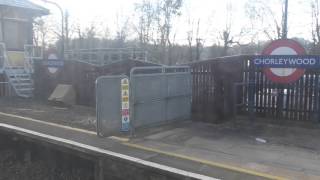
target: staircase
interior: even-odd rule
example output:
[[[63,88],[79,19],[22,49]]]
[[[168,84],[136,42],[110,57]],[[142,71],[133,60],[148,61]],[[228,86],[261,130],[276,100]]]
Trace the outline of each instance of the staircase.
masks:
[[[5,72],[9,82],[11,86],[14,90],[16,94],[17,95],[21,97],[28,98],[33,96],[33,89],[34,91],[33,81],[31,77],[31,74],[27,72],[23,66],[9,66],[5,67]]]
[[[34,91],[33,81],[31,75],[30,70],[28,70],[23,66],[14,66],[13,64],[8,57],[7,54],[6,48],[4,43],[0,43],[0,54],[4,59],[4,74],[5,72],[7,78],[10,85],[13,89],[17,96],[23,97],[26,98],[33,97],[33,89]]]

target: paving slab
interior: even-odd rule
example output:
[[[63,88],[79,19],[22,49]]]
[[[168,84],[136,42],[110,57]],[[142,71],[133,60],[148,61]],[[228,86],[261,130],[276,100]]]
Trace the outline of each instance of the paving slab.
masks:
[[[320,135],[320,130],[315,128],[309,130],[304,128],[292,127],[292,129],[275,125],[263,127],[259,124],[260,133],[246,127],[242,127],[235,129],[230,125],[220,125],[222,126],[195,123],[191,122],[190,124],[184,124],[183,127],[173,128],[158,134],[146,135],[132,140],[139,145],[174,153],[214,162],[225,163],[234,166],[251,169],[257,171],[286,177],[290,179],[320,179],[320,161],[318,144],[312,145],[306,141],[312,136]],[[256,137],[265,138],[267,143],[260,143],[256,141]],[[313,140],[314,143],[320,143],[320,140]],[[147,138],[150,137],[160,137],[158,138]],[[297,136],[299,140],[296,143]]]
[[[202,175],[215,178],[227,177],[241,177],[240,179],[246,180],[265,179],[271,179],[268,177],[275,177],[270,175],[264,175],[259,173],[255,174],[245,173],[215,166],[209,166],[205,168],[206,163],[194,161],[186,158],[179,157],[175,157],[162,153],[159,151],[155,151],[144,149],[136,148],[127,144],[107,138],[103,138],[96,136],[94,132],[81,130],[79,129],[44,123],[27,120],[30,118],[19,117],[3,114],[5,113],[0,113],[0,131],[5,131],[17,133],[21,135],[27,136],[37,141],[37,135],[28,135],[28,133],[20,133],[19,127],[20,128],[38,133],[45,134],[49,136],[56,137],[57,139],[61,138],[90,146],[99,148],[113,152],[122,154],[122,156],[129,156],[134,159],[135,158],[144,160],[166,166],[175,168],[192,173],[196,173]],[[55,142],[59,146],[67,148],[76,148],[62,142]],[[4,125],[7,125],[17,127],[18,130],[6,129]],[[51,139],[48,143],[54,143]],[[92,152],[90,150],[86,153]],[[135,145],[130,142],[131,145]]]

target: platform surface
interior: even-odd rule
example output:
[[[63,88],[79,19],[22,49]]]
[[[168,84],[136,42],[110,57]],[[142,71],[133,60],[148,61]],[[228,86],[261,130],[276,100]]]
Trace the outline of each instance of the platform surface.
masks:
[[[137,130],[134,137],[126,136],[122,136],[102,138],[97,137],[92,125],[77,125],[77,123],[68,123],[68,117],[78,111],[74,108],[60,109],[54,106],[56,113],[62,111],[66,111],[64,116],[60,115],[43,119],[50,109],[51,105],[39,106],[27,106],[28,112],[19,106],[20,111],[16,109],[16,105],[13,103],[8,105],[4,112],[0,112],[0,123],[22,128],[81,143],[130,156],[207,176],[223,179],[320,179],[320,139],[315,137],[320,137],[320,131],[318,127],[309,128],[305,128],[295,126],[273,125],[262,123],[249,124],[245,121],[238,121],[235,123],[226,123],[221,125],[217,125],[195,122],[185,122]],[[91,114],[82,112],[83,116],[92,118],[92,111],[88,110]],[[256,137],[267,141],[265,143],[257,141]],[[30,102],[25,102],[24,106]],[[71,118],[73,122],[77,120]],[[43,115],[36,115],[40,113]]]

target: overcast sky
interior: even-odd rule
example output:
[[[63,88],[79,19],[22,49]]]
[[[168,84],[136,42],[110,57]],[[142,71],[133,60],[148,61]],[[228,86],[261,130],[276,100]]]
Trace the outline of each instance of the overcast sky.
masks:
[[[189,18],[196,20],[200,18],[201,20],[200,32],[205,40],[211,43],[215,41],[219,35],[219,32],[225,27],[227,11],[227,4],[232,4],[232,16],[231,14],[232,30],[233,34],[239,34],[242,28],[251,29],[250,21],[245,12],[245,4],[254,0],[185,0],[182,9],[182,15],[174,21],[174,31],[177,41],[182,42],[186,42],[186,36],[188,30],[187,19]],[[139,0],[51,0],[60,4],[62,8],[68,10],[69,12],[72,23],[80,23],[83,28],[92,23],[99,25],[103,25],[100,28],[108,26],[111,35],[114,35],[116,30],[116,20],[117,14],[121,22],[128,18],[132,21],[134,21],[134,4],[141,1]],[[289,0],[289,33],[288,37],[302,37],[306,39],[311,39],[311,11],[310,0]],[[276,14],[279,18],[281,15],[281,5],[278,3],[282,0],[264,0]],[[61,17],[56,7],[51,5],[42,3],[41,0],[32,0],[35,2],[44,6],[50,10],[52,14],[51,16],[57,19]],[[261,40],[266,39],[265,35],[260,33],[256,38]],[[261,24],[254,24],[253,28],[259,28]],[[241,41],[248,41],[248,37],[242,37]]]

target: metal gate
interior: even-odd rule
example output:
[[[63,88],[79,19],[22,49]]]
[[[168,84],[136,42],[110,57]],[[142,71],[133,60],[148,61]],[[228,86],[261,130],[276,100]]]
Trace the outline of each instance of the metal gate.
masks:
[[[99,77],[96,81],[96,106],[97,128],[97,134],[100,136],[106,136],[119,131],[121,127],[121,80],[128,77],[124,75],[118,76],[103,76]]]
[[[137,67],[132,69],[130,75],[131,102],[131,120],[133,128],[154,124],[170,122],[176,120],[182,120],[190,118],[191,108],[191,100],[192,92],[190,68],[185,66],[181,67],[177,67]]]
[[[130,92],[128,101],[129,107],[124,109],[123,89],[121,84],[128,76],[104,76],[97,79],[96,86],[97,132],[99,136],[104,136],[116,133],[122,130],[131,130],[132,133],[135,128],[171,122],[178,120],[185,120],[190,118],[191,112],[191,106],[192,86],[190,68],[182,65],[177,67],[141,67],[133,68],[130,73],[129,90],[125,92]],[[129,122],[129,128],[124,128],[124,122]],[[129,113],[127,118],[126,115],[127,111]]]

